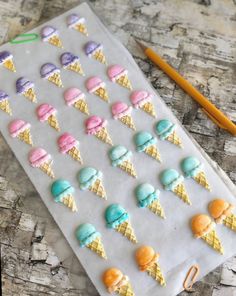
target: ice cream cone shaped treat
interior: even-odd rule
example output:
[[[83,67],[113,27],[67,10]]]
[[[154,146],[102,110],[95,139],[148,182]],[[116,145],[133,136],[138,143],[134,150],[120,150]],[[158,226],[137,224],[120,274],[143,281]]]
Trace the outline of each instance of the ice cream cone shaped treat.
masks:
[[[144,90],[139,90],[137,91],[133,91],[131,94],[130,99],[134,107],[134,108],[143,110],[145,112],[151,116],[155,118],[156,117],[156,113],[155,108],[152,102],[153,95],[150,93]]]
[[[36,111],[38,118],[41,122],[43,122],[47,121],[49,125],[57,131],[60,131],[60,129],[58,121],[56,116],[57,110],[52,106],[48,104],[44,103],[39,106]]]
[[[154,137],[153,137],[151,133],[142,131],[135,134],[134,139],[135,144],[136,146],[136,150],[139,152],[143,152],[154,159],[160,162],[161,162],[160,154],[158,150],[156,145],[157,139]]]
[[[128,88],[126,89],[132,90],[132,86],[130,81],[128,77],[128,70],[124,69],[122,66],[118,65],[113,65],[109,67],[107,72],[108,74],[109,79],[113,82],[118,84],[123,87]]]
[[[80,247],[86,247],[104,259],[107,259],[106,253],[102,242],[101,235],[95,228],[92,224],[86,223],[82,224],[80,224],[76,230],[76,237],[78,240],[80,244]]]
[[[8,115],[12,115],[12,112],[9,101],[9,97],[8,94],[1,90],[0,91],[0,110],[1,110],[8,114]]]
[[[170,191],[171,191],[181,199],[181,200],[189,205],[191,205],[191,202],[187,193],[185,187],[183,183],[184,179],[185,178],[176,171],[177,170],[171,169],[167,169],[163,171],[162,172],[160,176],[160,180],[165,190]]]
[[[112,204],[106,208],[105,215],[106,224],[108,228],[110,228],[114,229],[125,237],[133,243],[137,243],[137,240],[129,219],[129,215],[127,211],[122,207],[118,204]]]
[[[86,87],[88,92],[91,93],[92,93],[99,97],[106,102],[108,102],[109,98],[108,99],[108,94],[106,88],[105,82],[102,81],[99,77],[95,76],[91,77],[86,81]]]
[[[86,43],[84,48],[86,56],[87,55],[90,59],[91,57],[103,64],[107,64],[105,56],[103,52],[103,46],[100,44],[93,41],[90,41]]]
[[[18,119],[14,120],[9,124],[9,132],[11,136],[11,137],[16,138],[29,145],[32,146],[33,144],[32,138],[30,130],[31,126],[30,124],[22,120]]]
[[[86,28],[85,24],[85,20],[84,18],[79,16],[79,15],[74,13],[74,14],[69,15],[67,18],[67,24],[69,28],[72,28],[85,35],[88,36],[87,28]]]
[[[59,67],[58,69],[54,64],[50,63],[46,63],[41,67],[40,72],[42,78],[45,79],[59,87],[63,87],[61,79]]]
[[[130,128],[134,130],[136,129],[131,114],[133,108],[132,107],[127,105],[126,103],[118,101],[119,102],[115,102],[112,106],[112,114],[114,119],[119,120],[124,124]]]
[[[220,241],[214,228],[215,228],[215,223],[211,220],[209,216],[204,214],[198,214],[193,217],[191,221],[191,226],[193,234],[194,234],[195,238],[200,238],[204,240],[208,245],[216,251],[222,254],[223,254],[224,251]]]
[[[164,277],[161,270],[158,260],[160,256],[159,254],[155,252],[153,248],[149,246],[140,246],[142,247],[138,248],[135,254],[135,258],[140,271],[144,272],[145,270],[148,274],[148,275],[155,279],[161,286],[166,286],[165,278]]]
[[[166,140],[179,147],[182,148],[182,142],[176,132],[176,125],[171,123],[169,120],[165,119],[164,119],[157,122],[155,127],[157,135],[158,135],[161,140]]]
[[[43,172],[49,176],[50,178],[54,179],[54,173],[52,167],[52,159],[51,155],[47,153],[44,149],[40,148],[34,148],[30,151],[28,159],[32,167],[38,168]]]
[[[75,161],[77,161],[82,164],[83,162],[79,148],[79,143],[71,134],[67,133],[63,133],[58,139],[57,144],[58,142],[59,149],[62,154],[67,154],[71,156]]]
[[[69,106],[73,106],[84,114],[89,115],[89,111],[87,101],[86,103],[85,95],[82,91],[77,88],[70,88],[66,90],[64,94],[64,99],[67,105]]]
[[[50,44],[59,48],[63,48],[61,40],[59,36],[59,33],[57,29],[51,26],[46,26],[42,28],[41,33],[41,37],[44,42],[48,42]]]
[[[66,52],[62,54],[60,58],[61,63],[64,69],[70,70],[75,72],[79,74],[84,76],[84,72],[83,70],[78,56],[76,56],[73,54],[69,52]]]
[[[28,78],[22,77],[16,81],[16,88],[17,94],[23,95],[24,96],[32,102],[35,103],[37,102],[37,100],[34,88],[34,83],[27,79]]]
[[[88,167],[83,167],[78,173],[77,177],[79,184],[80,189],[86,191],[84,190],[88,190],[94,193],[98,196],[103,199],[107,199],[106,194],[106,193],[102,180],[102,172],[95,169],[96,168]]]
[[[137,177],[137,175],[134,167],[131,161],[132,153],[131,151],[127,150],[128,149],[123,146],[119,145],[116,146],[110,149],[109,153],[109,157],[111,161],[113,167],[118,167],[129,175],[135,178]]]
[[[236,215],[232,212],[235,207],[235,206],[222,199],[216,199],[212,201],[211,201],[208,206],[208,210],[211,216],[217,224],[223,224],[227,227],[234,231],[236,231]]]
[[[135,296],[134,292],[130,283],[128,276],[124,275],[119,269],[115,268],[110,268],[106,270],[103,275],[103,282],[106,287],[108,292],[110,293],[114,293],[121,296]]]
[[[211,191],[209,183],[206,177],[205,173],[203,169],[203,164],[195,157],[191,157],[193,156],[185,158],[184,158],[181,163],[181,168],[186,178],[191,178],[195,180],[198,184],[202,186],[206,189],[210,191]]]
[[[0,51],[0,65],[1,65],[7,69],[13,72],[16,72],[15,66],[13,60],[13,56],[10,52],[6,51],[2,51],[1,53]]]
[[[143,184],[138,185],[135,190],[135,194],[138,204],[139,207],[142,208],[147,208],[152,212],[162,218],[166,218],[165,217],[164,211],[160,203],[159,199],[160,191],[155,189],[152,185],[147,183],[143,183]]]
[[[85,122],[86,133],[89,135],[93,135],[103,142],[112,146],[113,145],[112,142],[111,138],[106,127],[107,125],[107,120],[105,120],[99,117],[94,115],[95,116],[90,116]]]
[[[67,180],[63,180],[59,179],[55,181],[54,181],[51,186],[51,193],[54,198],[54,201],[58,203],[62,203],[72,211],[75,212],[77,211],[77,208],[74,197],[73,195],[75,190]]]

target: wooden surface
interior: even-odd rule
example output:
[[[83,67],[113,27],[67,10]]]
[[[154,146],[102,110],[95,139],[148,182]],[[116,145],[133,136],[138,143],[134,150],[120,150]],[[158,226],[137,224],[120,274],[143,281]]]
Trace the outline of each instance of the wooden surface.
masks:
[[[147,77],[186,128],[212,159],[216,161],[227,173],[232,180],[236,182],[236,139],[216,127],[201,111],[198,105],[185,94],[161,72],[154,67],[141,53],[134,41],[132,35],[150,45],[207,96],[232,119],[236,121],[236,60],[236,0],[123,0],[91,0],[91,5],[108,27],[128,48]],[[27,177],[1,136],[0,137],[0,234],[3,295],[7,296],[16,295],[26,296],[57,295],[72,296],[77,295],[96,296],[97,292],[88,278]],[[30,29],[78,4],[76,0],[6,0],[0,2],[0,42],[5,42],[19,33]],[[236,258],[231,259],[194,285],[193,296],[236,296]],[[184,291],[181,296],[187,295]]]

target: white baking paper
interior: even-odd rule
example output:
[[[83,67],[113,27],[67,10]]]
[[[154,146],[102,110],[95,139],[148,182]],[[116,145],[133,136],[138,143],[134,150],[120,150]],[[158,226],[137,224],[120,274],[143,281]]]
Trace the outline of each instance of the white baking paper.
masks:
[[[214,197],[220,197],[235,204],[235,197],[191,140],[172,113],[147,81],[129,53],[108,31],[86,4],[83,4],[48,22],[59,30],[64,49],[59,49],[41,41],[18,45],[4,44],[0,50],[8,50],[13,54],[17,72],[12,73],[0,66],[0,88],[9,94],[13,114],[11,118],[3,112],[0,113],[1,131],[9,145],[26,172],[77,256],[101,295],[109,295],[100,279],[105,269],[114,266],[121,269],[130,279],[136,295],[142,296],[151,295],[170,296],[182,291],[182,284],[188,269],[194,264],[199,264],[201,278],[228,258],[235,254],[236,234],[223,226],[217,226],[216,230],[225,249],[225,255],[221,256],[201,240],[193,238],[189,223],[191,217],[198,213],[207,213],[207,205]],[[119,64],[127,68],[134,89],[145,89],[154,94],[154,102],[157,113],[157,120],[167,118],[178,125],[177,131],[183,142],[185,149],[180,149],[165,141],[158,141],[158,146],[162,159],[161,165],[144,154],[136,152],[133,141],[134,132],[111,117],[110,106],[94,95],[86,91],[85,82],[88,77],[96,75],[106,82],[111,103],[120,100],[130,104],[129,91],[108,80],[105,66],[86,56],[83,50],[84,45],[89,39],[102,43],[108,64]],[[8,123],[17,117],[31,123],[31,129],[34,145],[45,148],[52,156],[54,161],[53,167],[56,177],[69,180],[76,190],[75,195],[78,210],[75,214],[61,204],[55,203],[50,192],[51,180],[39,170],[30,166],[27,159],[30,148],[18,140],[10,137],[7,129]],[[63,98],[63,92],[70,87],[77,87],[84,91],[91,113],[108,119],[108,129],[115,144],[121,144],[133,151],[133,163],[137,171],[138,180],[131,178],[117,168],[112,167],[108,157],[109,147],[94,137],[85,134],[84,121],[87,117],[74,108],[66,105]],[[180,162],[185,156],[197,156],[205,165],[205,171],[212,188],[211,194],[192,180],[185,180],[186,187],[192,202],[192,206],[186,205],[172,193],[163,190],[159,180],[159,175],[162,170],[168,168],[180,169]],[[103,181],[107,192],[108,201],[102,200],[90,192],[84,192],[79,189],[76,174],[82,166],[75,162],[68,156],[59,153],[56,141],[63,132],[69,132],[79,140],[81,153],[86,166],[92,166],[102,171],[104,175]],[[62,131],[58,133],[47,124],[39,122],[35,113],[36,105],[16,94],[15,81],[22,76],[30,78],[35,84],[38,104],[48,102],[58,109],[58,118]],[[79,55],[86,77],[61,68],[61,73],[64,89],[59,88],[40,77],[40,66],[50,61],[60,67],[59,57],[65,50]],[[106,228],[104,214],[106,207],[112,203],[119,203],[130,213],[132,225],[140,244],[134,245],[115,231]],[[134,257],[135,250],[142,244],[151,245],[160,255],[159,262],[167,283],[167,287],[160,287],[152,278],[138,270]],[[138,208],[133,189],[142,182],[148,182],[161,190],[160,201],[165,211],[167,219],[163,220],[148,210]],[[85,222],[92,223],[101,234],[108,260],[103,260],[86,248],[80,248],[75,236],[75,230],[78,225]],[[89,38],[72,29],[67,29],[66,18],[70,13],[77,13],[86,18]],[[154,129],[155,120],[140,110],[134,110],[133,117],[137,130],[146,130],[155,134]],[[42,26],[35,28],[32,32],[39,33]]]

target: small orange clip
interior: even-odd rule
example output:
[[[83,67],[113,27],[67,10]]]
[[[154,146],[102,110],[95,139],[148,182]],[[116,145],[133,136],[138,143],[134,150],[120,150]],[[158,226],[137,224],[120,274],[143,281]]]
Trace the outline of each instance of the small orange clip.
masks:
[[[194,284],[199,273],[200,268],[199,267],[198,265],[192,265],[187,274],[185,279],[183,283],[183,288],[187,291],[191,291],[193,284]]]

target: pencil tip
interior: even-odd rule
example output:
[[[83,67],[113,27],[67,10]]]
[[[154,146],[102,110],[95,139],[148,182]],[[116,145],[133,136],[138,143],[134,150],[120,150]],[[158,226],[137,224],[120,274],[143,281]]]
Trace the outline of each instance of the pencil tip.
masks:
[[[135,41],[144,52],[147,48],[145,45],[138,40],[134,38]]]

